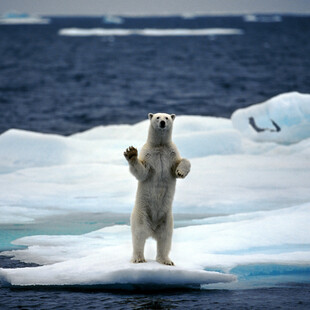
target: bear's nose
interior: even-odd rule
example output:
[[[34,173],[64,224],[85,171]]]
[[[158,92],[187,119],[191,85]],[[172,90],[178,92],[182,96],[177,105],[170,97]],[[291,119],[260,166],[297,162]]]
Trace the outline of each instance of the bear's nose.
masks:
[[[165,128],[165,121],[161,121],[160,123],[160,127],[163,128]]]

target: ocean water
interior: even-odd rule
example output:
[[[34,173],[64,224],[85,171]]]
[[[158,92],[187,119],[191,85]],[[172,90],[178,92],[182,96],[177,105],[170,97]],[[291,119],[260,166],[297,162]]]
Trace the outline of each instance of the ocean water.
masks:
[[[104,308],[127,309],[172,309],[176,308],[221,309],[308,309],[310,305],[309,289],[310,277],[310,196],[309,192],[310,182],[310,95],[310,17],[285,16],[273,18],[203,17],[127,18],[114,24],[104,23],[102,18],[52,18],[48,25],[0,25],[0,251],[0,309],[83,309]],[[182,155],[190,159],[193,169],[187,178],[178,182],[174,204],[175,229],[171,256],[177,267],[163,267],[154,262],[156,244],[149,239],[146,249],[148,263],[134,267],[129,263],[131,251],[129,217],[134,201],[136,182],[130,174],[122,153],[128,145],[142,146],[146,138],[148,122],[146,113],[159,111],[177,114],[173,137]],[[250,127],[249,116],[255,120],[255,126]]]
[[[145,119],[150,111],[164,111],[181,115],[201,115],[229,117],[236,109],[264,101],[278,94],[290,91],[309,92],[310,82],[309,61],[310,47],[308,37],[310,26],[309,17],[284,16],[281,22],[270,23],[246,22],[241,17],[201,17],[186,19],[180,17],[164,18],[127,18],[122,25],[102,24],[102,18],[52,18],[50,25],[1,25],[0,30],[1,41],[0,46],[1,59],[0,74],[0,133],[12,127],[48,133],[71,134],[100,125],[117,124],[133,124]],[[151,29],[207,29],[212,28],[237,29],[243,31],[242,35],[164,36],[143,36],[135,35],[113,36],[84,36],[80,37],[62,36],[58,34],[60,30],[69,28],[89,29],[100,28]]]

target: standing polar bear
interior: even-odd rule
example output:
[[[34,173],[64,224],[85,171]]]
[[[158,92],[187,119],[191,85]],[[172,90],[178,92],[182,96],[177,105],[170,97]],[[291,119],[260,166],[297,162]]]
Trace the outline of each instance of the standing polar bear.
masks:
[[[137,151],[134,147],[130,147],[123,153],[130,166],[130,172],[139,180],[135,204],[131,217],[131,224],[133,248],[133,252],[132,263],[141,263],[146,262],[144,255],[144,248],[145,242],[148,237],[153,237],[157,242],[157,255],[156,260],[160,263],[168,265],[175,265],[168,256],[171,248],[171,244],[173,228],[172,204],[175,191],[176,178],[185,178],[190,171],[190,163],[187,159],[181,158],[177,148],[172,141],[172,131],[175,115],[160,113],[155,114],[149,113],[150,123],[147,142],[141,150],[139,157]]]

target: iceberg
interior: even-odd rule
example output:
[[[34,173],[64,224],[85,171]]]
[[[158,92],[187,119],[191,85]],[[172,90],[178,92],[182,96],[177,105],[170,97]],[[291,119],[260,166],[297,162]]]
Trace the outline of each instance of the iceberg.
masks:
[[[58,34],[64,36],[82,36],[80,37],[89,36],[128,36],[132,35],[147,36],[206,36],[229,35],[242,35],[244,31],[240,29],[220,28],[193,29],[151,29],[153,28],[145,29],[129,29],[121,28],[117,29],[97,28],[90,29],[74,28],[64,28],[59,30]]]

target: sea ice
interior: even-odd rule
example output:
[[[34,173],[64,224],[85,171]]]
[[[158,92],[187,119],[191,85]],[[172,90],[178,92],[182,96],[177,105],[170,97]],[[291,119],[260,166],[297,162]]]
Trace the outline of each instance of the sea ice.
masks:
[[[146,253],[149,263],[140,265],[129,264],[131,252],[130,229],[127,225],[108,227],[84,235],[40,236],[25,237],[13,242],[17,245],[26,245],[27,249],[12,251],[5,253],[25,262],[32,262],[44,265],[36,268],[0,269],[1,281],[17,285],[55,285],[98,284],[105,285],[150,283],[154,281],[177,286],[234,280],[231,275],[209,273],[204,270],[237,271],[244,270],[242,266],[258,266],[257,270],[268,269],[269,264],[291,266],[308,266],[310,259],[309,219],[310,209],[310,108],[309,95],[291,93],[278,96],[258,105],[236,111],[231,119],[194,116],[176,116],[173,138],[183,156],[191,159],[192,169],[187,179],[178,181],[173,210],[176,215],[184,214],[183,221],[177,220],[171,256],[176,264],[176,268],[159,265],[155,261],[155,241],[148,241]],[[34,223],[57,216],[64,216],[68,219],[76,214],[121,213],[129,216],[133,206],[136,187],[136,181],[129,172],[123,153],[130,144],[140,149],[146,140],[148,124],[147,120],[134,125],[101,126],[67,137],[12,129],[0,135],[0,225]],[[186,218],[186,214],[195,215],[197,219]],[[254,126],[267,130],[256,131]],[[249,117],[254,118],[254,123],[249,123]],[[279,126],[278,131],[272,120]]]

